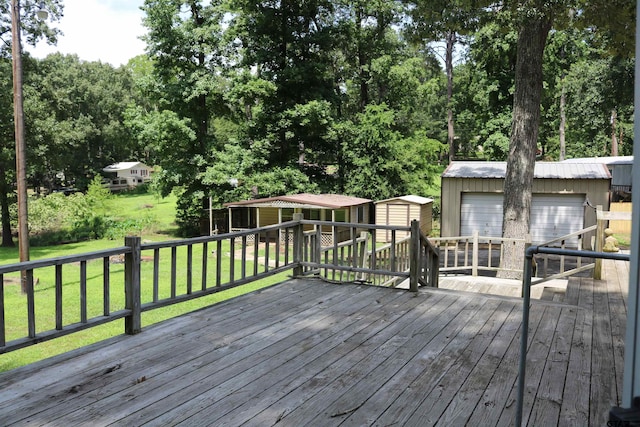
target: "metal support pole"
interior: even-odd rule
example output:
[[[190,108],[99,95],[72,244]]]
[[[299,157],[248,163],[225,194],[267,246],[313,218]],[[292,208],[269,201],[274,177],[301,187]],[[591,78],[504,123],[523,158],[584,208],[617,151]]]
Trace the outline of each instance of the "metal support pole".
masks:
[[[531,273],[532,265],[533,255],[538,249],[534,246],[530,246],[525,252],[525,258],[523,274],[523,315],[521,331],[520,353],[518,383],[518,388],[516,414],[516,421],[515,425],[519,427],[522,423],[522,418],[524,394],[526,370],[526,357],[528,342],[528,330],[529,322],[530,300]]]

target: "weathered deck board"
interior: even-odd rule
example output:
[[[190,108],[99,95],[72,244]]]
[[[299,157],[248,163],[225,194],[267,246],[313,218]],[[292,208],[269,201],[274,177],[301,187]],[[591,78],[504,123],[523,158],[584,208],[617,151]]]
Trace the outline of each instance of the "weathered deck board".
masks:
[[[513,425],[522,306],[519,298],[437,289],[421,289],[417,296],[406,291],[355,285],[336,285],[314,280],[294,280],[150,327],[137,336],[125,336],[9,372],[0,374],[0,425],[151,425],[281,426],[444,425]],[[619,400],[626,307],[625,265],[604,262],[607,282],[581,278],[567,289],[567,303],[532,301],[524,419],[531,425],[605,425],[607,412]]]

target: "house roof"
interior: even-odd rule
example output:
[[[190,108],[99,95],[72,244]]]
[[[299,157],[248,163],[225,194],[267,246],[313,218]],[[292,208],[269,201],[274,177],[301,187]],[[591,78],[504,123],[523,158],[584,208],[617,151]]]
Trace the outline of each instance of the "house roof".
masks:
[[[611,175],[604,163],[572,163],[550,162],[535,162],[534,178],[539,179],[611,179]],[[442,175],[443,178],[485,178],[504,179],[506,175],[506,162],[452,162],[447,168]]]
[[[415,195],[406,195],[387,199],[374,202],[376,204],[393,201],[397,200],[406,202],[420,205],[424,205],[433,202],[433,199],[419,196]]]
[[[634,156],[608,156],[606,157],[596,157],[582,158],[566,159],[560,163],[603,163],[609,165],[624,165],[633,164]]]
[[[142,164],[143,167],[147,167],[147,166],[140,162],[119,162],[110,165],[104,168],[103,169],[104,172],[115,172],[123,170],[127,170]]]
[[[338,209],[370,203],[372,200],[336,194],[315,194],[303,193],[301,194],[280,196],[268,198],[248,200],[235,202],[225,203],[224,206],[229,207],[271,207],[312,208],[319,208]]]

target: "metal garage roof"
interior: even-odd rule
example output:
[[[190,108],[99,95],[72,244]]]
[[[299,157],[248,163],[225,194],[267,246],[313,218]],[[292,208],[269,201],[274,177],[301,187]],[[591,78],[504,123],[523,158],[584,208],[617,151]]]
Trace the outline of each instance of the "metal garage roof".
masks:
[[[539,179],[611,179],[611,176],[606,166],[602,163],[569,163],[547,162],[536,162],[534,173],[534,178]],[[442,175],[443,178],[490,178],[505,179],[507,162],[452,162],[447,168]]]

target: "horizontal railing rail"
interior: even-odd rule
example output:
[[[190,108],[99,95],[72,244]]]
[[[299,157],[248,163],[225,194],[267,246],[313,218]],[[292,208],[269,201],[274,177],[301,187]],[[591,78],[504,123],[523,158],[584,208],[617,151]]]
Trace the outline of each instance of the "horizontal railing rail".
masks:
[[[536,280],[532,280],[532,284],[540,284],[551,280],[560,279],[572,276],[585,271],[593,270],[596,265],[596,261],[584,255],[584,251],[579,250],[587,246],[594,250],[594,244],[590,242],[585,246],[585,238],[597,230],[598,226],[594,225],[578,231],[537,245],[539,247],[555,247],[563,250],[568,249],[577,249],[579,255],[539,253],[534,259],[534,264],[536,267],[536,276],[541,276]],[[552,271],[557,271],[557,273],[552,273]]]
[[[275,225],[223,234],[163,242],[143,243],[139,237],[125,237],[125,246],[94,252],[0,266],[0,354],[123,318],[125,333],[136,334],[142,330],[141,313],[209,295],[289,271],[295,276],[316,275],[339,281],[359,281],[376,285],[385,284],[377,277],[392,277],[409,278],[415,292],[419,285],[437,286],[437,249],[415,229],[417,222],[410,227],[400,227],[298,220]],[[385,252],[377,252],[376,230],[391,230],[392,236],[398,231],[413,231],[413,237],[407,253],[396,249]],[[9,279],[19,282],[25,280],[26,298],[13,298],[11,307],[5,303]],[[334,229],[331,246],[326,246],[327,229]],[[334,236],[344,236],[348,230],[348,239],[341,241]],[[315,227],[310,233],[303,230],[310,226]]]

